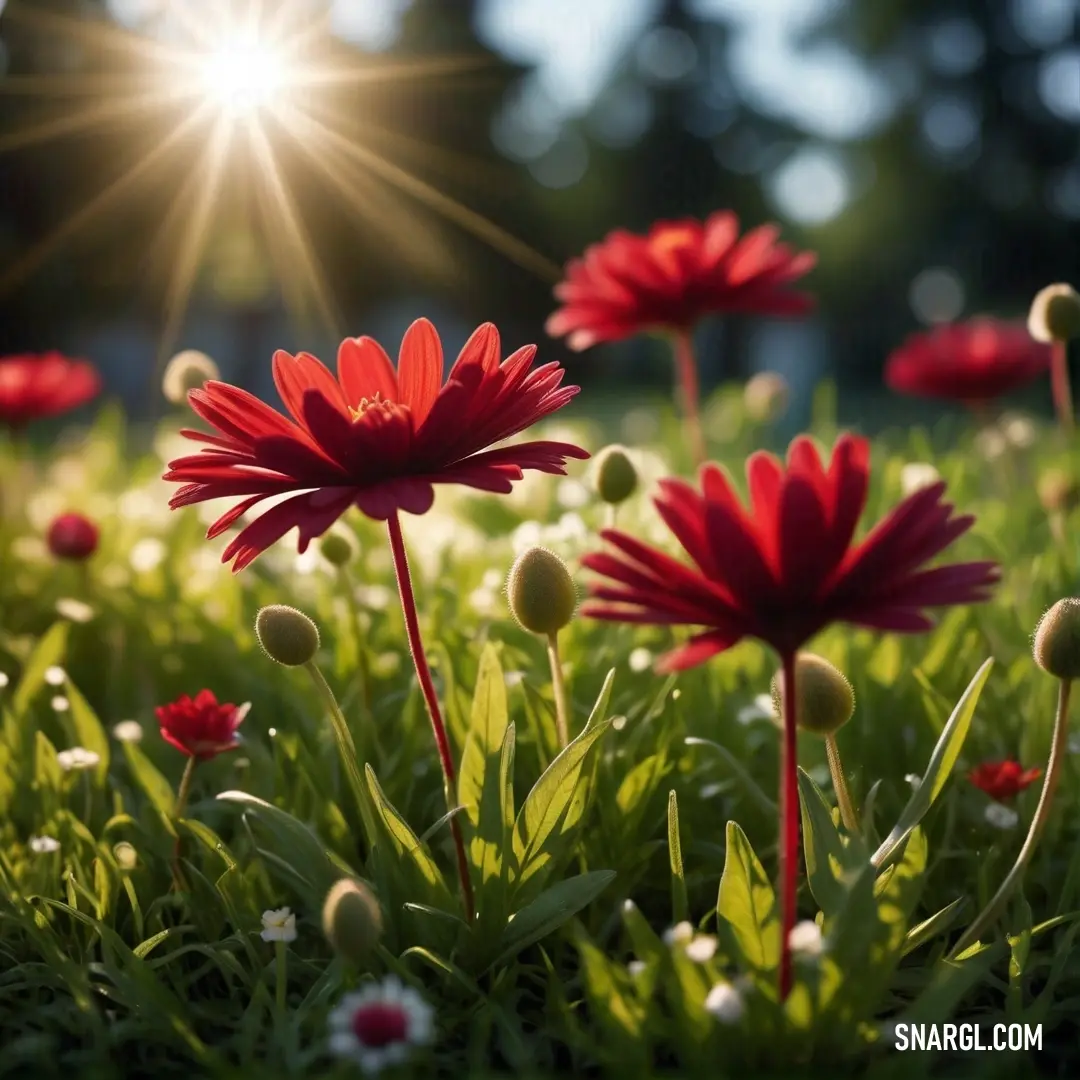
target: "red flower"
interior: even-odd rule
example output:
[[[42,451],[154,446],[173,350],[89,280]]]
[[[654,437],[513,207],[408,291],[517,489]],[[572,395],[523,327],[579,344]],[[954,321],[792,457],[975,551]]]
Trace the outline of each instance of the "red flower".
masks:
[[[969,781],[996,801],[1003,802],[1014,797],[1041,777],[1043,771],[1037,767],[1025,771],[1019,763],[1011,759],[999,762],[986,762],[974,769],[969,775]]]
[[[619,229],[585,250],[583,257],[568,262],[565,279],[554,290],[563,306],[548,318],[546,332],[555,337],[567,336],[567,346],[578,352],[599,343],[624,339],[640,332],[663,329],[687,330],[708,314],[733,311],[770,315],[802,314],[812,306],[812,298],[787,287],[814,267],[817,256],[811,252],[796,253],[776,240],[780,230],[770,223],[753,230],[740,239],[738,220],[730,211],[716,212],[703,222],[692,219],[657,222],[644,237]]]
[[[353,504],[374,520],[394,519],[399,510],[422,515],[433,505],[435,483],[457,483],[485,491],[507,493],[527,468],[562,475],[567,458],[588,458],[586,451],[565,443],[541,441],[490,449],[566,404],[579,390],[560,386],[564,372],[555,362],[530,370],[536,346],[524,346],[500,364],[500,335],[491,323],[473,332],[443,385],[443,349],[434,327],[424,318],[411,325],[402,342],[396,371],[380,345],[368,337],[345,340],[338,352],[337,379],[311,355],[276,352],[273,362],[274,379],[292,420],[239,388],[213,380],[188,395],[193,409],[221,435],[184,431],[189,438],[210,444],[201,453],[172,461],[164,479],[185,484],[169,503],[174,508],[221,497],[246,496],[209,528],[208,538],[217,536],[258,503],[272,496],[303,491],[272,507],[245,528],[226,548],[222,561],[233,559],[238,572],[293,527],[299,527],[301,552]]]
[[[155,712],[163,739],[187,756],[207,760],[219,754],[237,748],[240,744],[236,731],[248,711],[248,705],[237,706],[230,703],[219,704],[211,691],[204,689],[193,699],[183,694],[176,702],[156,708]]]
[[[973,524],[971,516],[953,517],[953,507],[941,500],[946,485],[940,482],[910,495],[861,541],[853,542],[854,530],[866,503],[870,447],[865,439],[847,434],[840,436],[826,469],[809,437],[801,436],[790,445],[786,467],[771,455],[758,451],[747,460],[751,511],[742,507],[725,472],[712,463],[701,469],[702,494],[681,480],[665,479],[655,503],[663,519],[697,565],[692,568],[620,531],[608,529],[601,534],[617,551],[587,555],[583,564],[609,581],[594,586],[584,612],[594,618],[651,624],[691,624],[709,628],[661,659],[660,670],[687,669],[751,636],[767,643],[788,657],[828,624],[840,621],[887,631],[918,632],[933,626],[922,608],[982,601],[1000,575],[994,562],[965,563],[927,570],[922,567]]]
[[[100,376],[88,361],[69,359],[56,352],[41,354],[0,357],[0,422],[14,428],[35,420],[59,415],[75,409],[97,396],[101,388]]]
[[[968,403],[978,403],[995,399],[1046,373],[1050,368],[1051,347],[1034,341],[1025,326],[983,317],[964,323],[940,326],[927,333],[912,336],[887,359],[884,379],[891,390],[918,396],[943,398]]]
[[[96,525],[79,513],[65,513],[55,518],[49,526],[46,538],[49,550],[57,558],[80,561],[90,557],[98,549],[99,531]]]

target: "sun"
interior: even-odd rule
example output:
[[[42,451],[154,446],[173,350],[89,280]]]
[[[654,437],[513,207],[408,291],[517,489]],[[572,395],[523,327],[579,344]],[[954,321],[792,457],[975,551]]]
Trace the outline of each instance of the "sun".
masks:
[[[271,109],[286,102],[288,88],[296,73],[285,52],[251,32],[233,31],[200,58],[197,65],[197,76],[200,89],[207,99],[233,119],[251,118],[264,109]]]

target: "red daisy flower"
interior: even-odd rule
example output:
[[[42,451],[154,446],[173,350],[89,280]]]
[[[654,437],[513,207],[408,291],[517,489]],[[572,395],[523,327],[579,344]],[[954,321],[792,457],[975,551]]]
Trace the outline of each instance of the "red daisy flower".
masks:
[[[647,330],[687,330],[708,314],[733,311],[770,315],[802,314],[812,306],[812,298],[788,287],[814,267],[817,256],[811,252],[796,253],[778,241],[779,228],[766,224],[740,237],[738,218],[729,211],[719,211],[702,222],[694,219],[657,222],[644,237],[619,228],[567,265],[565,278],[554,291],[563,306],[549,318],[545,329],[553,337],[567,337],[567,345],[576,352],[602,342],[617,341]]]
[[[0,423],[18,428],[29,422],[66,413],[93,399],[101,390],[101,380],[95,368],[88,361],[68,359],[55,351],[39,355],[23,355],[0,357]]]
[[[968,779],[971,783],[998,802],[1010,800],[1037,780],[1042,776],[1042,770],[1038,768],[1024,770],[1018,762],[1012,759],[998,762],[985,762],[970,772]]]
[[[89,558],[97,549],[100,532],[94,523],[79,513],[66,513],[56,517],[51,523],[46,534],[46,542],[51,553],[58,558],[79,561]]]
[[[220,534],[255,505],[272,496],[297,492],[259,516],[228,545],[222,558],[239,571],[292,528],[300,528],[299,551],[324,532],[352,505],[376,520],[394,520],[400,510],[421,515],[433,505],[435,483],[455,483],[490,492],[508,493],[526,468],[561,475],[568,458],[588,458],[587,452],[570,444],[542,441],[490,448],[567,404],[580,388],[559,386],[565,373],[556,362],[530,370],[536,346],[522,347],[501,363],[499,331],[491,323],[480,326],[464,346],[443,385],[443,351],[433,324],[421,318],[408,329],[402,342],[396,371],[382,347],[368,336],[345,340],[338,351],[337,379],[313,355],[276,352],[273,361],[274,379],[291,419],[237,387],[213,380],[188,395],[193,409],[221,434],[209,435],[185,429],[185,436],[210,445],[202,452],[173,461],[163,479],[184,484],[169,503],[174,508],[222,497],[246,496],[212,525],[207,538]]]
[[[796,438],[788,451],[787,468],[769,453],[757,452],[747,462],[751,512],[742,507],[726,474],[712,463],[701,470],[702,494],[680,479],[663,480],[655,506],[697,566],[690,567],[616,529],[601,534],[617,551],[587,555],[583,564],[611,582],[593,586],[584,613],[600,619],[645,623],[698,625],[710,628],[660,659],[659,670],[679,670],[695,666],[749,636],[764,641],[788,657],[829,623],[841,621],[887,631],[918,632],[933,626],[922,608],[982,601],[1000,573],[993,562],[973,562],[926,570],[922,567],[972,526],[972,516],[953,517],[953,507],[941,500],[946,484],[938,482],[909,496],[859,543],[852,540],[866,501],[870,449],[867,440],[847,433],[839,439],[826,468],[809,437]]]
[[[891,390],[916,396],[942,398],[973,404],[994,400],[1047,373],[1050,367],[1051,347],[1034,341],[1024,325],[983,317],[963,323],[940,326],[926,333],[914,335],[888,357],[884,379]]]
[[[156,708],[155,712],[163,739],[185,755],[201,760],[208,760],[218,754],[235,749],[241,744],[236,730],[247,714],[250,705],[237,706],[230,703],[219,704],[213,692],[204,688],[194,699],[184,694],[176,702]]]

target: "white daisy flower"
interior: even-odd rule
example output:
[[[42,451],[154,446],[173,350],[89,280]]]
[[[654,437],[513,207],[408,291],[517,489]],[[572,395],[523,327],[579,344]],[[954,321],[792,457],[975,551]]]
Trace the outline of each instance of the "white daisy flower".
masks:
[[[57,712],[66,712],[70,707],[70,703],[67,697],[60,695],[56,695],[51,699],[50,704],[52,709]]]
[[[759,720],[767,720],[774,721],[777,717],[775,704],[771,696],[767,694],[758,694],[751,704],[740,709],[736,715],[737,721],[744,726]]]
[[[90,621],[94,615],[94,609],[89,605],[79,600],[72,598],[61,598],[56,603],[55,608],[58,614],[72,622],[83,623]]]
[[[984,810],[984,816],[987,822],[998,829],[1007,830],[1014,828],[1020,819],[1017,812],[1009,807],[997,802],[990,802]]]
[[[434,1036],[434,1012],[415,989],[403,986],[395,976],[389,976],[380,983],[371,982],[358,992],[346,995],[329,1017],[330,1036],[329,1049],[334,1055],[354,1061],[367,1075],[374,1075],[386,1067],[406,1062],[412,1047],[430,1044]]]
[[[646,965],[644,961],[636,959],[629,962],[627,966],[628,973],[631,977],[636,978],[643,974],[646,969]]]
[[[671,946],[675,944],[687,944],[693,939],[694,931],[692,924],[687,921],[682,921],[665,931],[663,935],[663,940],[667,945]]]
[[[262,924],[261,939],[266,942],[279,942],[290,943],[296,940],[297,935],[295,914],[287,906],[280,909],[264,911],[262,915]]]
[[[31,837],[28,842],[28,845],[33,852],[39,854],[44,854],[56,852],[60,846],[59,842],[53,837],[45,835]]]
[[[820,928],[814,921],[805,920],[796,924],[789,933],[788,944],[792,952],[806,958],[815,958],[821,955],[824,950],[823,936]]]
[[[76,747],[57,752],[57,762],[64,771],[77,771],[95,767],[100,761],[100,756],[96,752],[80,747]]]
[[[0,689],[1,689],[9,685],[9,678],[6,673],[0,671]]]
[[[696,963],[705,963],[712,959],[716,952],[718,943],[716,937],[711,935],[697,935],[686,945],[685,952],[687,957]]]
[[[918,491],[931,486],[940,480],[940,475],[938,471],[932,464],[923,462],[911,462],[903,466],[900,473],[900,483],[902,494],[908,496]]]
[[[715,1019],[725,1024],[733,1024],[741,1020],[745,1012],[745,1005],[741,994],[734,986],[726,982],[721,982],[712,987],[705,999],[705,1008]]]
[[[628,660],[628,664],[632,672],[643,672],[649,669],[653,661],[653,654],[649,649],[642,647],[638,647],[631,651]]]
[[[905,775],[905,780],[913,789],[917,789],[921,785],[922,779],[918,774],[909,773]]]
[[[63,684],[66,678],[66,673],[62,667],[53,665],[47,668],[44,675],[45,682],[51,686],[59,686]]]
[[[117,723],[112,729],[112,733],[114,738],[121,742],[139,743],[143,737],[143,727],[138,721],[132,720],[124,720]]]

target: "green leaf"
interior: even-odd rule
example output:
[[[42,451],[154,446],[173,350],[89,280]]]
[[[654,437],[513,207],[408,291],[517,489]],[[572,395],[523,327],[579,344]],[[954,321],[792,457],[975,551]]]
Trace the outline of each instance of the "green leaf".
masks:
[[[960,753],[969,729],[979,697],[993,666],[993,658],[989,658],[979,669],[957,704],[936,745],[921,783],[913,793],[897,823],[872,857],[873,864],[880,869],[896,855],[901,845],[914,828],[919,824],[940,793],[950,774]]]
[[[48,668],[59,665],[65,656],[70,625],[67,621],[60,621],[52,625],[38,642],[27,661],[19,682],[12,696],[12,711],[16,719],[23,717],[36,696],[45,684],[45,674]]]
[[[538,941],[562,925],[593,901],[615,879],[616,873],[610,870],[590,872],[565,879],[546,891],[515,914],[504,929],[500,943],[501,951],[491,966],[497,969],[512,960],[526,947]]]
[[[961,909],[966,905],[967,901],[965,897],[960,897],[955,900],[928,918],[909,930],[906,936],[902,952],[905,956],[947,929],[953,922]]]
[[[688,899],[683,864],[676,790],[670,790],[668,800],[667,821],[669,860],[671,876],[673,922],[677,924],[688,919]]]
[[[718,932],[725,939],[730,953],[742,956],[748,965],[760,972],[772,971],[778,965],[780,952],[780,928],[773,889],[745,834],[736,822],[728,821],[726,832],[726,859],[717,902]]]
[[[69,680],[64,691],[71,707],[68,713],[77,745],[99,754],[99,762],[92,772],[96,785],[100,787],[104,785],[109,767],[110,755],[109,741],[101,722],[92,708],[80,692]]]
[[[648,1056],[648,1044],[642,1037],[648,1009],[639,998],[625,969],[610,959],[581,933],[575,944],[580,961],[583,988],[592,1012],[599,1024],[609,1032],[609,1039],[605,1040],[614,1053],[638,1065],[636,1074],[645,1075],[640,1067]]]
[[[175,798],[171,785],[150,761],[137,745],[131,742],[124,742],[122,746],[124,755],[135,781],[160,815],[168,830],[176,836],[172,820]]]
[[[841,880],[847,860],[843,841],[834,823],[831,811],[823,794],[808,774],[799,766],[798,781],[802,818],[804,855],[810,892],[826,916],[835,914],[842,909],[847,899],[847,889]]]
[[[565,839],[567,832],[567,821],[575,792],[586,758],[593,746],[611,725],[609,719],[588,726],[560,753],[532,788],[519,813],[514,827],[513,848],[516,866],[514,881],[515,891],[550,865],[558,851],[559,841]]]
[[[707,746],[722,757],[728,769],[765,814],[769,816],[775,816],[777,812],[777,805],[760,787],[741,763],[724,746],[709,739],[691,736],[684,740],[686,746]]]
[[[587,731],[596,726],[604,718],[610,705],[615,669],[611,668],[608,672],[593,708],[589,716],[584,730]]]

